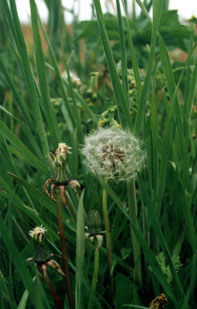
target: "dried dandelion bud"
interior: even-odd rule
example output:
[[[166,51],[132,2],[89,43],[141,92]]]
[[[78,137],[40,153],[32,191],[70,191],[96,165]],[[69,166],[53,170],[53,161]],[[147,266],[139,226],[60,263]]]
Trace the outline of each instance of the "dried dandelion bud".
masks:
[[[49,266],[57,270],[60,274],[64,276],[65,275],[61,268],[61,267],[56,261],[51,259],[52,255],[45,242],[46,240],[46,235],[47,229],[45,228],[41,225],[40,227],[35,227],[34,229],[29,232],[29,234],[34,240],[34,250],[33,257],[28,258],[26,262],[33,261],[34,261],[36,265],[38,271],[40,275],[46,277],[47,273],[47,266]]]
[[[53,173],[52,178],[53,183],[58,186],[63,185],[68,185],[71,180],[71,177],[67,167],[67,156],[70,152],[68,151],[71,149],[67,144],[63,143],[59,143],[55,153],[54,159],[54,163],[55,165]]]
[[[44,263],[49,260],[51,255],[49,250],[45,243],[46,236],[45,234],[47,230],[47,229],[42,226],[38,227],[38,226],[29,232],[29,234],[34,240],[34,250],[33,259],[35,262],[36,263]]]
[[[165,295],[166,294],[161,293],[163,294],[161,294],[154,299],[151,303],[151,309],[163,309],[168,303],[168,301]]]
[[[142,145],[141,141],[130,133],[114,127],[110,128],[105,129],[101,128],[99,130],[85,138],[85,144],[82,150],[82,152],[85,158],[85,163],[88,169],[92,172],[100,175],[108,179],[112,179],[116,181],[128,181],[134,177],[138,171],[140,171],[143,165],[145,157],[144,151],[142,150],[141,145]]]

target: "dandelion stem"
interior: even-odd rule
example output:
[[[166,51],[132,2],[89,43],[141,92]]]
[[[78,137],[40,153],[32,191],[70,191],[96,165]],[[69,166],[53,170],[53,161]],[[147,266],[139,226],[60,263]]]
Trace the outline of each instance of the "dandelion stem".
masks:
[[[57,215],[59,230],[60,242],[62,254],[63,262],[63,270],[65,274],[65,281],[66,289],[68,294],[69,306],[70,309],[74,309],[74,301],[71,284],[69,271],[68,258],[66,246],[66,239],[64,234],[62,218],[61,207],[61,199],[60,190],[61,189],[57,188]]]
[[[106,242],[107,252],[108,258],[108,262],[109,274],[111,273],[112,261],[112,256],[111,241],[110,228],[109,224],[109,220],[107,206],[107,194],[106,189],[103,188],[103,213],[105,229],[106,233],[105,232]]]
[[[92,281],[92,292],[95,294],[98,277],[99,265],[99,249],[97,248],[95,248],[94,253],[94,269]],[[92,309],[93,303],[92,296],[91,294],[90,299],[88,305],[88,309]]]
[[[141,264],[141,256],[139,243],[137,239],[134,231],[131,225],[131,237],[133,248],[134,268],[134,275],[135,281],[142,285],[142,281]],[[137,205],[136,196],[135,181],[133,180],[131,180],[129,184],[128,182],[127,189],[128,193],[129,213],[130,219],[132,224],[137,228],[138,228],[137,214]]]
[[[48,274],[45,274],[45,280],[49,287],[52,295],[53,295],[53,297],[58,309],[63,309],[63,305],[62,305],[58,296],[49,277]]]
[[[110,296],[112,306],[113,304],[113,294],[114,290],[113,285],[113,277],[111,273],[112,263],[112,256],[111,239],[110,230],[108,213],[107,206],[107,193],[106,189],[103,188],[103,215],[105,228],[106,234],[105,232],[106,242],[107,251],[108,261],[109,279],[110,279],[111,287],[110,285],[111,291],[110,290],[111,294]],[[107,180],[106,181],[107,183]]]

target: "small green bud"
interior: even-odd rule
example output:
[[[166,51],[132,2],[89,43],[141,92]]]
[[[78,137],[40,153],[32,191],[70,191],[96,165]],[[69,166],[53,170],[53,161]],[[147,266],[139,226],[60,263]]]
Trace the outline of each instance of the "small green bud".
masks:
[[[99,249],[102,245],[103,241],[103,235],[105,232],[106,231],[102,231],[102,225],[100,216],[98,211],[94,209],[90,210],[89,210],[87,218],[87,227],[88,233],[86,233],[86,237],[93,243],[95,248]]]
[[[87,222],[88,230],[89,234],[92,235],[99,234],[101,231],[101,220],[100,215],[98,211],[94,209],[90,209],[92,210],[89,210],[87,218]]]

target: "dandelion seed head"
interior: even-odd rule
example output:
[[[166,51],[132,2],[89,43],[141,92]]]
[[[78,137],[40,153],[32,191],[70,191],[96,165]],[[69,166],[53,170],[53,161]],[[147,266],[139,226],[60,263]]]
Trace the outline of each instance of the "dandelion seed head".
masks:
[[[82,152],[85,158],[85,164],[90,172],[96,173],[108,179],[113,179],[117,181],[128,181],[134,177],[138,171],[140,171],[143,166],[145,155],[142,149],[142,143],[140,140],[130,133],[114,127],[110,128],[100,128],[95,132],[85,138],[85,144],[82,150]]]

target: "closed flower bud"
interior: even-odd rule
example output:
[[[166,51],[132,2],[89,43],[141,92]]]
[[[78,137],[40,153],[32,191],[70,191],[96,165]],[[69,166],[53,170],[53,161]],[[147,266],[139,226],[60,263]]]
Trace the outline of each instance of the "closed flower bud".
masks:
[[[59,142],[58,147],[55,153],[54,160],[54,165],[55,165],[53,173],[52,178],[53,183],[58,186],[63,185],[68,185],[71,180],[71,177],[67,167],[67,156],[70,152],[68,151],[72,148],[68,147],[65,143],[60,143]]]
[[[100,215],[98,211],[94,209],[90,210],[89,210],[87,218],[87,230],[86,237],[93,243],[95,248],[99,248],[102,246],[103,240],[103,235],[105,232],[106,231],[102,231],[102,225]]]
[[[43,227],[41,226],[39,227],[35,227],[31,232],[30,230],[29,234],[34,240],[34,250],[33,259],[35,263],[44,263],[49,260],[51,255],[49,250],[45,242],[46,236],[45,234],[47,230]]]

